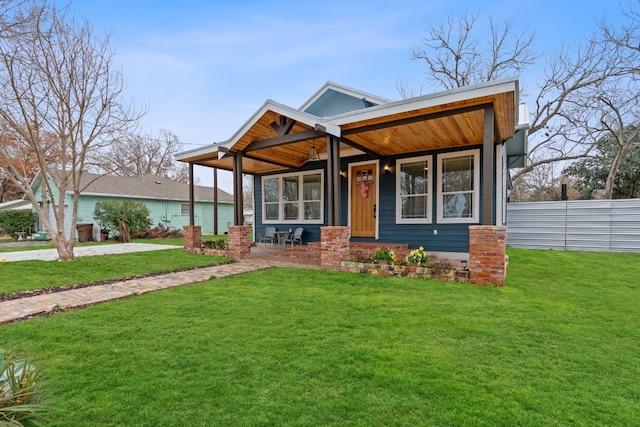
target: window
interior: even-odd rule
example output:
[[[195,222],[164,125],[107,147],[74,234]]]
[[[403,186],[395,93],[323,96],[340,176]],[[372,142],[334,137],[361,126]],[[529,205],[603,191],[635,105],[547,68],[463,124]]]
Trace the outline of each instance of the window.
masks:
[[[302,222],[323,223],[323,205],[322,192],[323,184],[321,172],[311,172],[263,177],[263,223],[288,222]]]
[[[445,223],[470,223],[478,221],[479,199],[479,150],[469,150],[460,152],[442,154],[438,156],[438,222]]]
[[[396,165],[396,192],[397,196],[396,207],[396,223],[431,223],[432,200],[430,188],[431,186],[431,156],[425,156],[423,157],[397,160]]]
[[[180,214],[183,215],[189,215],[190,213],[190,204],[188,203],[181,203],[180,206]]]

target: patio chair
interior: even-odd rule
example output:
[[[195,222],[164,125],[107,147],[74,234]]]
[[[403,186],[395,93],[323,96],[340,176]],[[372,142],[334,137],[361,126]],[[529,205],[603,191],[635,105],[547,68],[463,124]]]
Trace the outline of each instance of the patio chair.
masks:
[[[284,239],[284,243],[285,245],[289,243],[291,243],[292,247],[293,247],[295,243],[302,245],[302,237],[304,230],[304,228],[300,227],[295,229],[294,233],[288,237]]]
[[[270,226],[269,226],[265,228],[265,233],[263,234],[259,234],[258,242],[262,242],[267,243],[273,244],[276,240],[276,227]]]

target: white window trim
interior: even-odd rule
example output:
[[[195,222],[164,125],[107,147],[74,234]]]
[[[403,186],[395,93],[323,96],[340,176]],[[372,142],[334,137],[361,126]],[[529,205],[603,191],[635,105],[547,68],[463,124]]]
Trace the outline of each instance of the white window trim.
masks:
[[[479,214],[480,182],[480,149],[473,149],[471,150],[466,150],[439,154],[437,157],[437,189],[436,193],[437,199],[437,222],[445,224],[468,223],[478,223]],[[473,155],[474,174],[473,203],[473,216],[470,218],[443,218],[442,169],[442,160],[448,158],[468,156]]]
[[[264,175],[261,180],[262,192],[262,198],[261,202],[262,210],[262,224],[324,224],[324,204],[325,200],[324,181],[324,169],[317,170],[271,175]],[[296,176],[300,179],[299,192],[299,198],[298,203],[302,204],[299,210],[301,216],[305,215],[302,206],[304,204],[303,195],[303,177],[307,175],[314,175],[320,173],[320,219],[305,220],[304,217],[296,219],[284,219],[283,202],[283,187],[282,182],[284,178]],[[278,215],[280,219],[276,220],[266,219],[265,196],[264,184],[266,179],[279,179],[279,184],[278,207],[279,213]]]
[[[396,159],[396,223],[401,224],[428,224],[432,223],[432,204],[433,196],[432,191],[433,187],[432,180],[433,172],[432,174],[433,167],[432,156],[430,155],[416,157]],[[401,182],[401,166],[406,163],[420,162],[418,161],[426,161],[428,166],[427,181],[428,179],[427,202],[427,218],[402,218],[402,205]]]
[[[181,202],[180,205],[180,215],[182,216],[186,216],[190,215],[190,203],[185,203]],[[183,206],[187,206],[188,210],[188,212],[187,213],[183,213]]]

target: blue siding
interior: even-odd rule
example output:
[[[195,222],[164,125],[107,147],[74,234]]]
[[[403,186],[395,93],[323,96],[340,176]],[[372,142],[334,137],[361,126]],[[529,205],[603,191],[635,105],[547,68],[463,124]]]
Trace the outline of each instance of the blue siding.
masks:
[[[320,117],[327,117],[351,111],[362,109],[373,105],[373,104],[360,98],[359,98],[336,91],[332,89],[329,89],[324,93],[307,108],[304,112]]]
[[[432,222],[428,224],[396,224],[396,167],[391,174],[385,174],[381,169],[378,176],[379,183],[378,208],[379,222],[378,239],[370,238],[352,238],[358,242],[407,243],[412,249],[423,245],[428,251],[451,252],[469,252],[469,225],[479,225],[481,222],[460,224],[440,224],[436,222],[437,214],[436,209],[437,181],[435,171],[432,178],[431,189],[433,197],[432,206]],[[264,233],[265,226],[262,222],[262,195],[261,176],[255,176],[254,180],[255,196],[255,214],[256,234]],[[349,215],[348,196],[348,179],[341,179],[341,209],[342,225],[347,225]],[[396,159],[416,157],[424,155],[433,155],[433,168],[435,169],[437,155],[445,151],[433,151],[412,154],[399,157],[388,157],[379,160],[380,170],[385,163],[395,165]],[[320,241],[320,224],[304,224],[305,232],[304,241]],[[374,160],[370,157],[364,155],[341,159],[341,170],[347,170],[349,164],[366,161]],[[289,224],[277,224],[278,229],[293,229],[302,225],[293,223]],[[325,195],[327,190],[326,164],[322,164],[325,171]],[[480,181],[480,201],[482,201],[482,183]],[[495,217],[496,197],[493,201],[494,209],[494,223]],[[482,150],[480,150],[480,165],[482,168]],[[463,149],[482,148],[474,145]],[[327,216],[327,204],[325,199],[325,219]],[[481,218],[482,204],[480,203],[479,217]],[[436,229],[438,234],[433,234]],[[479,174],[482,181],[482,173]],[[316,163],[313,168],[317,169]],[[496,173],[494,170],[494,181]]]

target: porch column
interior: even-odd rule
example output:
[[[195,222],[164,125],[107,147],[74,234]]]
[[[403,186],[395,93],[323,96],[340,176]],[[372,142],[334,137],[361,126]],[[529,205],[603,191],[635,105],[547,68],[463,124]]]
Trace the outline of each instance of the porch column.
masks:
[[[234,191],[234,226],[240,226],[244,225],[243,210],[243,197],[242,174],[242,159],[243,155],[242,152],[233,153],[233,169]]]
[[[494,185],[494,170],[495,166],[494,155],[495,152],[494,147],[494,109],[493,105],[489,105],[484,108],[484,129],[482,155],[483,159],[482,165],[482,225],[493,225],[493,204],[495,188]]]
[[[214,235],[218,235],[218,169],[213,167],[213,185],[214,189],[213,200],[214,204],[213,205],[213,219],[214,223],[213,225]]]
[[[193,226],[195,225],[194,202],[195,197],[194,196],[194,164],[189,162],[189,204],[190,208],[189,219],[189,225]]]
[[[327,224],[330,226],[341,226],[341,209],[340,202],[341,198],[340,185],[340,167],[339,144],[339,139],[327,134],[327,187],[328,213]]]
[[[502,226],[480,225],[482,226],[469,226],[469,260],[468,267],[470,271],[470,283],[481,285],[493,284],[494,285],[503,286],[505,281],[507,270],[506,245],[506,227]]]

